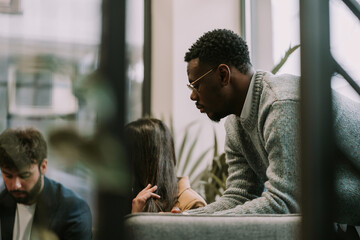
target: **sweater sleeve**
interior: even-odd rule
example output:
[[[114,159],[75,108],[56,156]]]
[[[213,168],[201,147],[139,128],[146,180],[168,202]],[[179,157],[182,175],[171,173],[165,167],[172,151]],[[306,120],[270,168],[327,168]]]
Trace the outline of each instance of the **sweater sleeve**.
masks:
[[[229,165],[229,177],[227,181],[227,189],[222,197],[216,202],[202,209],[203,213],[228,214],[282,214],[299,212],[300,178],[299,160],[298,131],[299,124],[298,103],[299,102],[288,100],[274,102],[271,107],[259,117],[265,120],[259,130],[263,138],[265,151],[267,152],[268,164],[266,171],[265,191],[258,195],[262,185],[254,172],[250,167],[248,161],[252,161],[252,159],[244,159],[239,150],[231,148],[231,142],[237,140],[232,138],[232,134],[227,131],[227,161]],[[241,138],[245,136],[237,136]]]
[[[226,131],[226,140],[225,145],[226,161],[228,165],[228,171],[229,175],[226,182],[226,190],[223,195],[215,202],[208,205],[203,208],[188,211],[189,214],[209,214],[228,209],[234,209],[236,206],[244,204],[246,202],[259,197],[264,188],[263,184],[250,167],[237,145],[239,135],[237,131],[241,131],[236,123],[236,116],[229,116],[225,125]],[[244,134],[240,137],[246,137]]]

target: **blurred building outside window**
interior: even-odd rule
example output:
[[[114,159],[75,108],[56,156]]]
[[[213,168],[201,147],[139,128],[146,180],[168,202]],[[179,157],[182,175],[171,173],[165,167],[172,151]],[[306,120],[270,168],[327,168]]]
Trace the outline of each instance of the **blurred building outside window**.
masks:
[[[133,121],[141,117],[142,117],[142,104],[143,92],[144,70],[143,48],[144,46],[144,0],[127,0],[126,5],[127,10],[126,21],[126,49],[128,61],[127,70],[127,78],[129,84],[128,95],[128,111],[127,122]]]
[[[50,132],[57,128],[71,126],[84,136],[90,136],[94,131],[96,119],[96,113],[89,103],[78,97],[75,93],[76,86],[83,78],[95,71],[97,67],[99,46],[101,37],[101,0],[34,0],[30,1],[12,0],[0,0],[0,131],[10,127],[34,126],[40,130],[46,138]],[[88,202],[96,220],[95,185],[92,173],[87,169],[86,165],[74,159],[66,159],[67,162],[72,162],[71,166],[52,150],[49,143],[47,176],[60,182],[76,192]],[[3,188],[2,178],[0,184]]]

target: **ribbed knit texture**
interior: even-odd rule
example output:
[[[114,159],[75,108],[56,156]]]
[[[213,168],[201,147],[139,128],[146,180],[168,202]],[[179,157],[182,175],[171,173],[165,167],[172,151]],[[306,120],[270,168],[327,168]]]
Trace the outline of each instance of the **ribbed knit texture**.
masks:
[[[249,115],[242,118],[234,115],[229,115],[225,123],[226,135],[225,150],[227,162],[229,166],[229,176],[226,184],[227,188],[222,197],[215,202],[199,209],[188,211],[189,214],[279,214],[296,213],[300,211],[299,205],[300,195],[300,149],[299,145],[300,109],[300,81],[299,77],[286,74],[276,75],[266,72],[259,71],[255,74],[251,110]],[[359,132],[360,123],[356,125],[347,119],[350,116],[343,116],[340,121],[349,129],[345,132],[341,132],[344,126],[334,125],[341,128],[335,131],[341,136],[342,145],[348,146],[346,141],[352,138],[352,147],[350,147],[354,153],[355,158],[359,163],[360,136]],[[359,122],[359,107],[352,117],[357,116],[357,122]],[[334,109],[338,110],[338,103],[334,99]],[[357,199],[357,204],[359,209],[360,203]],[[344,209],[348,203],[343,203]],[[341,194],[347,191],[342,190]]]

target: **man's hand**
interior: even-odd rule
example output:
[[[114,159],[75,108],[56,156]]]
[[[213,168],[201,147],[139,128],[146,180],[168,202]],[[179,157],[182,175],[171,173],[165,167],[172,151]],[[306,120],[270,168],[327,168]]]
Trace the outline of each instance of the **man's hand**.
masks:
[[[156,191],[157,187],[156,185],[152,187],[151,188],[151,184],[148,184],[146,188],[145,188],[141,191],[138,194],[132,201],[132,209],[131,213],[141,212],[144,210],[145,206],[147,200],[151,197],[159,199],[161,197],[153,192]]]
[[[159,214],[164,214],[175,213],[179,213],[179,214],[183,212],[177,207],[173,207],[170,212],[159,212]]]
[[[173,207],[171,211],[171,213],[182,213],[182,210],[181,212],[180,208],[176,207]]]

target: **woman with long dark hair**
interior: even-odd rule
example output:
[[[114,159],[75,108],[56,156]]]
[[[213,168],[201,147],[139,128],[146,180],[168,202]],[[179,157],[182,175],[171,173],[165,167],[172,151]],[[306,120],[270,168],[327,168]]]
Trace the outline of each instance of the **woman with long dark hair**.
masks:
[[[179,208],[182,211],[199,207],[205,206],[206,202],[193,190],[190,187],[189,181],[187,177],[177,178],[175,171],[176,160],[175,155],[173,139],[168,127],[160,120],[152,118],[142,118],[138,120],[130,123],[125,128],[125,139],[128,156],[132,165],[133,173],[133,190],[132,213],[139,212],[169,212],[175,208]]]

